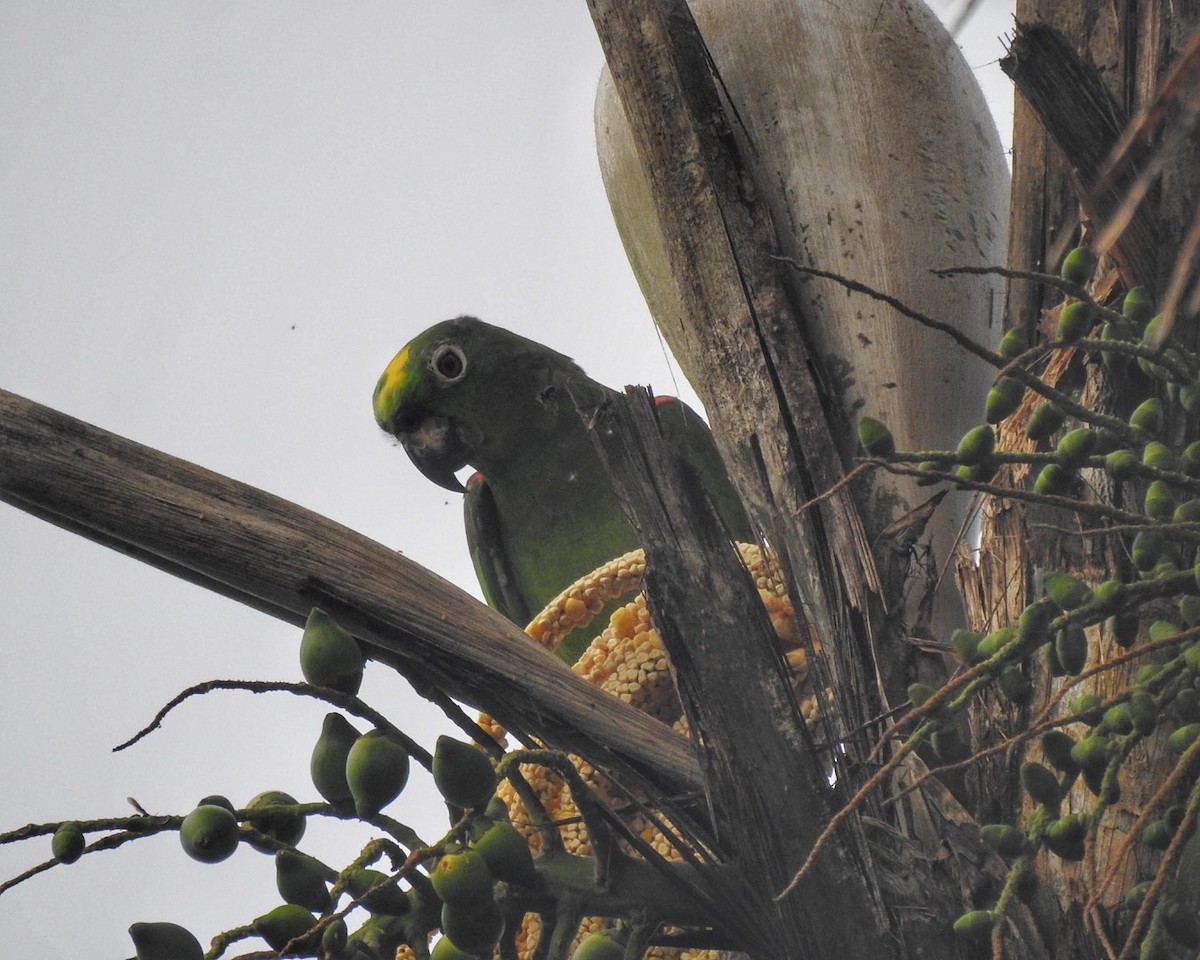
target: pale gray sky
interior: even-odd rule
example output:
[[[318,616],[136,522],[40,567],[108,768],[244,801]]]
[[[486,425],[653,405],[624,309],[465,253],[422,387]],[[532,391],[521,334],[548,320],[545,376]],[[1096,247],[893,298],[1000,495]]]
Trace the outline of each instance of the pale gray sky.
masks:
[[[299,502],[403,552],[478,596],[466,552],[458,500],[423,480],[373,424],[368,402],[376,377],[401,344],[432,322],[466,311],[552,344],[612,386],[636,381],[687,395],[664,357],[611,224],[594,157],[590,106],[602,58],[583,0],[440,0],[436,3],[109,2],[6,0],[0,14],[0,387]],[[225,793],[238,804],[269,787],[312,798],[306,765],[324,710],[313,702],[226,693],[187,704],[147,741],[122,754],[109,753],[185,685],[215,677],[298,679],[297,631],[0,505],[0,688],[9,734],[0,740],[0,831],[34,821],[126,815],[128,795],[152,812],[185,812],[205,793]],[[130,922],[167,919],[189,925],[201,940],[275,906],[272,861],[247,849],[217,867],[195,864],[168,835],[57,868],[0,897],[0,938],[7,956],[128,957]],[[1007,133],[1010,92],[995,63],[1011,5],[987,0],[961,38]],[[428,745],[445,726],[439,714],[378,668],[369,672],[364,695]],[[407,794],[388,810],[431,836],[444,825],[427,780],[416,774]],[[340,865],[368,834],[342,829],[317,830],[307,850]],[[10,876],[49,856],[48,841],[0,848],[0,875]],[[958,3],[935,6],[952,18]]]

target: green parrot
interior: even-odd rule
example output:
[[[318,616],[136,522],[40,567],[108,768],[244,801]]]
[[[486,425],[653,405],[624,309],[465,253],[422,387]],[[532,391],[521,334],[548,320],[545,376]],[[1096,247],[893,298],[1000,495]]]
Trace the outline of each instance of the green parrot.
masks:
[[[464,492],[464,513],[471,557],[487,603],[523,627],[565,587],[604,563],[639,546],[637,535],[619,504],[572,397],[594,404],[618,394],[588,377],[573,360],[545,346],[472,317],[463,316],[431,326],[404,346],[389,364],[374,389],[373,406],[376,421],[385,432],[398,439],[412,462],[428,479],[449,490]],[[673,398],[658,398],[658,413],[667,444],[705,486],[732,537],[752,541],[754,532],[723,466],[708,427],[686,404]],[[463,486],[455,474],[467,465],[476,471]]]

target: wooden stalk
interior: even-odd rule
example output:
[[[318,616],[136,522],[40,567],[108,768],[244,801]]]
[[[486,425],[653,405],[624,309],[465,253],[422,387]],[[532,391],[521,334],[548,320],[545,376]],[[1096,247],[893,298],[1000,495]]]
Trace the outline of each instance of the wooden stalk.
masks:
[[[369,656],[388,662],[418,684],[432,684],[451,697],[487,711],[511,729],[540,736],[559,748],[587,756],[598,768],[633,772],[672,794],[699,795],[704,790],[701,774],[688,742],[673,730],[584,681],[503,617],[400,554],[330,520],[263,491],[115,435],[5,391],[0,391],[0,498],[43,519],[294,624],[301,625],[312,607],[320,604],[364,642]]]

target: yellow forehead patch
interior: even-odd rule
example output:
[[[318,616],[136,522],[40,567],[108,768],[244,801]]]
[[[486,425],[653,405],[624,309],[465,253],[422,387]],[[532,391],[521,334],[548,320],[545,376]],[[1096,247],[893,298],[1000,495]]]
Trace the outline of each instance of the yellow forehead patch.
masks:
[[[383,427],[391,419],[403,395],[411,377],[408,369],[409,349],[407,345],[396,354],[380,377],[375,388],[373,398],[373,408],[376,421]]]

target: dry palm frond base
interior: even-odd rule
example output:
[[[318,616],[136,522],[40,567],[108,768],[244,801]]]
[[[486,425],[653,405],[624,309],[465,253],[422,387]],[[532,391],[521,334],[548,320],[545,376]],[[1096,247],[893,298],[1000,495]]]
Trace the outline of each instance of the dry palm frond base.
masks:
[[[644,595],[640,593],[612,613],[608,625],[592,640],[572,669],[591,683],[686,734],[688,730],[662,641],[651,619]],[[532,638],[553,651],[566,636],[585,627],[610,601],[639,591],[645,570],[645,554],[638,549],[608,563],[575,582],[547,606],[525,629]],[[738,544],[744,564],[751,573],[775,630],[801,712],[810,727],[818,717],[818,701],[810,686],[806,648],[784,584],[771,554],[758,545]],[[591,854],[591,845],[574,800],[565,782],[548,768],[522,764],[521,770],[550,817],[557,821],[566,851],[580,856]],[[682,856],[669,840],[642,812],[622,814],[629,828],[666,859],[679,860]],[[628,797],[579,756],[570,757],[585,782],[612,808],[629,808]],[[502,781],[497,794],[507,805],[513,823],[525,833],[536,853],[541,842],[511,784]],[[536,941],[541,918],[529,913],[517,938],[518,954],[527,959]],[[647,957],[707,960],[718,957],[717,951],[654,948],[647,953]],[[480,725],[503,744],[506,732],[487,715],[480,717]],[[601,917],[583,920],[576,941],[606,925]]]

